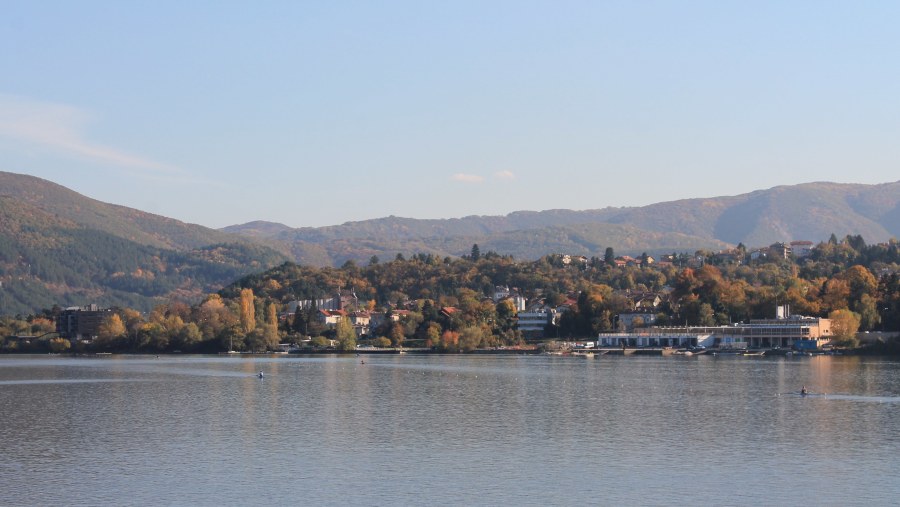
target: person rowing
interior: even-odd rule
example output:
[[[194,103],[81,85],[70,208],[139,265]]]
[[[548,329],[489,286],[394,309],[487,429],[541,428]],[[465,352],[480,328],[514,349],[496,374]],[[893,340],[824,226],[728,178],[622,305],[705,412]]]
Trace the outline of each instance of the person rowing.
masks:
[[[806,386],[804,385],[801,390],[800,393],[803,397],[804,396],[808,395],[808,390]]]
[[[259,377],[257,378],[263,378],[264,376],[264,375],[263,371],[260,371],[257,376]]]

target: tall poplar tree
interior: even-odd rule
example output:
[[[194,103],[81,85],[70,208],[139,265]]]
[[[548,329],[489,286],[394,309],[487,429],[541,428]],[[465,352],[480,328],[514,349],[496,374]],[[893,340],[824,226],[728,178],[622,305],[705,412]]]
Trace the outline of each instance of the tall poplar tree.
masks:
[[[245,334],[252,332],[256,328],[255,311],[255,298],[252,289],[246,288],[241,290],[240,295],[240,320],[242,329]]]
[[[279,342],[277,313],[276,308],[274,303],[269,303],[266,308],[266,318],[264,332],[264,336],[268,349],[272,350],[276,348]]]

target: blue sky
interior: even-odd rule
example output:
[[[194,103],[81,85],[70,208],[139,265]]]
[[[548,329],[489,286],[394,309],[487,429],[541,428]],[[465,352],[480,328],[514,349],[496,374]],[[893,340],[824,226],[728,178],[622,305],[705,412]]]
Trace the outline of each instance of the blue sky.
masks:
[[[465,1],[443,2],[176,2],[17,1],[4,1],[0,36],[0,170],[36,175],[98,199],[213,227],[262,219],[297,227],[327,225],[392,215],[420,218],[445,218],[559,208],[580,209],[640,205],[681,198],[732,195],[772,186],[815,181],[878,183],[900,180],[900,2],[655,2]]]

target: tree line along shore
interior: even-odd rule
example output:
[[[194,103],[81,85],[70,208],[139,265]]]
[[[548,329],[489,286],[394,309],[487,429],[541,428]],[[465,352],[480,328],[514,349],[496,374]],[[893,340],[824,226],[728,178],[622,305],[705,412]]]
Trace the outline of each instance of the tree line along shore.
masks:
[[[900,332],[900,249],[897,241],[868,245],[857,235],[838,240],[835,236],[797,256],[776,245],[750,251],[741,245],[727,252],[674,253],[655,259],[645,254],[638,257],[616,256],[612,249],[592,258],[554,254],[526,262],[473,246],[470,254],[456,259],[423,252],[383,261],[373,256],[364,266],[350,261],[338,268],[318,268],[287,263],[259,274],[249,275],[199,301],[164,300],[147,314],[125,307],[97,309],[96,328],[75,338],[59,324],[67,309],[53,307],[34,314],[0,317],[0,352],[63,352],[212,353],[224,351],[277,351],[285,345],[320,350],[355,350],[359,345],[385,348],[411,346],[449,352],[522,345],[552,339],[595,339],[600,333],[624,330],[621,315],[643,312],[654,325],[717,326],[773,317],[775,305],[789,305],[794,313],[833,319],[835,345],[855,348],[857,331]],[[520,320],[537,308],[552,311],[544,327],[524,331]],[[630,327],[649,325],[639,319],[627,322]],[[894,343],[883,344],[884,351],[894,351]]]

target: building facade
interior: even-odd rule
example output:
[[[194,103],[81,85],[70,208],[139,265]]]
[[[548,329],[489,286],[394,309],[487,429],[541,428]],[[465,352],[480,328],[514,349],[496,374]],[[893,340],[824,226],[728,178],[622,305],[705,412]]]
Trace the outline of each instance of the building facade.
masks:
[[[95,304],[82,307],[68,307],[59,314],[56,319],[56,331],[60,337],[65,338],[73,342],[92,340],[98,336],[100,327],[103,322],[111,313],[111,309],[101,309]]]
[[[600,334],[598,338],[600,346],[659,347],[700,346],[726,348],[750,348],[759,349],[772,348],[821,347],[829,344],[832,338],[831,323],[830,319],[814,317],[788,316],[780,319],[764,319],[752,320],[747,324],[737,324],[730,326],[719,326],[707,327],[697,326],[675,327],[655,327],[638,329],[631,333]]]

